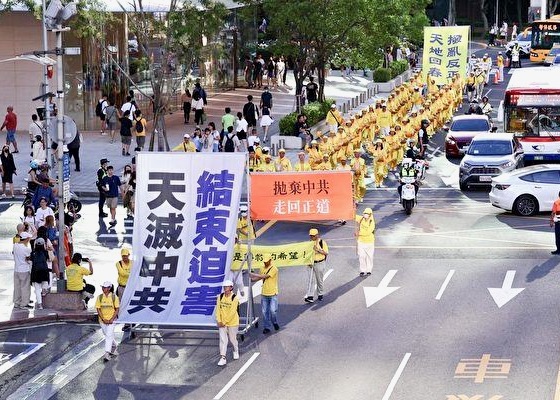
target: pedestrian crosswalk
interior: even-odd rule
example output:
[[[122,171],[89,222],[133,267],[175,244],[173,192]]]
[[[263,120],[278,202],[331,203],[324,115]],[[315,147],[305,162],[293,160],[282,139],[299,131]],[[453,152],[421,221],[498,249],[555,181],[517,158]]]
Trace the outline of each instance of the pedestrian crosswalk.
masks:
[[[131,219],[125,219],[122,224],[118,222],[115,227],[107,227],[104,232],[98,233],[98,240],[105,241],[116,240],[128,242],[132,242],[133,226],[134,221],[131,217]]]

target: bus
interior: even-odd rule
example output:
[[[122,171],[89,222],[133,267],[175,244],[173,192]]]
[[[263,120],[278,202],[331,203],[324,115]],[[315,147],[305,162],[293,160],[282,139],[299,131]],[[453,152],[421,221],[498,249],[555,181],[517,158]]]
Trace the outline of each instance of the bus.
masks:
[[[505,132],[512,133],[518,138],[523,147],[525,164],[541,162],[560,162],[560,70],[555,67],[533,67],[535,68],[517,69],[513,73],[506,90],[504,99],[500,105],[498,119],[503,119]]]
[[[560,43],[560,14],[549,17],[551,18],[545,20],[535,21],[530,24],[531,30],[531,43],[530,60],[533,62],[543,62],[554,43]]]

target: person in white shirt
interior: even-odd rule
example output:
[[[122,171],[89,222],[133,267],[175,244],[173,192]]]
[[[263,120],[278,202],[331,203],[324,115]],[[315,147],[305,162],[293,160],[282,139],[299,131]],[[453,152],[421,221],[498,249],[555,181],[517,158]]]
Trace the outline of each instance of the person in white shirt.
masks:
[[[29,134],[30,142],[33,144],[37,135],[42,137],[43,131],[43,127],[41,123],[39,122],[37,114],[33,114],[32,117],[32,121],[29,126]]]
[[[43,197],[43,198],[40,199],[40,206],[37,210],[35,216],[36,223],[38,228],[45,225],[46,217],[50,215],[54,217],[54,213],[52,209],[49,206],[48,208],[47,199]]]
[[[35,137],[35,141],[32,146],[32,158],[38,162],[42,162],[41,163],[46,161],[46,151],[44,143],[42,139],[42,136],[43,135],[39,134]]]
[[[131,95],[126,97],[126,102],[122,105],[120,110],[123,115],[125,111],[129,110],[130,112],[129,116],[127,117],[132,121],[133,121],[136,109],[136,107],[132,101]],[[105,108],[103,111],[105,112]]]
[[[14,270],[14,282],[13,301],[15,309],[22,309],[33,308],[29,305],[31,289],[30,288],[30,281],[31,267],[29,259],[31,252],[29,244],[32,235],[24,231],[24,232],[19,233],[19,241],[13,244]]]
[[[248,123],[247,121],[241,112],[238,112],[237,115],[238,119],[235,123],[235,132],[243,147],[242,151],[246,151],[247,149],[247,141]]]
[[[214,136],[211,130],[208,126],[204,131],[200,140],[201,142],[201,148],[200,152],[213,152],[214,144]]]
[[[250,135],[248,136],[247,141],[249,147],[254,147],[254,144],[256,140],[260,141],[259,137],[258,136],[257,129],[253,128]]]

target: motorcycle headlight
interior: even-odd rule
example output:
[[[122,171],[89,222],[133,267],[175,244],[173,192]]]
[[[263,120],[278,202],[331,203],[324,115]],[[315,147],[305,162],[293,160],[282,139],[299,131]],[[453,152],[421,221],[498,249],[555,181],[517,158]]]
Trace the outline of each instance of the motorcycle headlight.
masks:
[[[454,137],[450,136],[449,135],[446,139],[446,142],[452,145],[455,145],[456,143],[456,141]]]
[[[471,168],[472,166],[472,165],[466,162],[460,164],[460,169],[462,169],[466,170]]]

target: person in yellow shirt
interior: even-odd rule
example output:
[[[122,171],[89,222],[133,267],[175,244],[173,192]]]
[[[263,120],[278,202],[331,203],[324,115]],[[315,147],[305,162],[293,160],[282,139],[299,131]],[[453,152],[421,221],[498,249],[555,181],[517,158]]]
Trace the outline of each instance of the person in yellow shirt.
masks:
[[[366,192],[365,180],[366,170],[365,160],[361,156],[361,150],[357,148],[354,152],[354,158],[351,160],[350,165],[353,172],[353,178],[354,198],[356,203],[362,202]]]
[[[147,123],[146,119],[142,115],[141,110],[136,109],[134,113],[133,126],[132,132],[133,131],[136,138],[136,151],[142,151],[144,147],[145,143],[146,135],[146,129]],[[142,128],[140,132],[139,130],[140,126]]]
[[[292,171],[292,166],[291,162],[286,156],[286,150],[282,148],[281,148],[278,153],[279,154],[275,161],[276,169],[277,172],[287,172]]]
[[[359,261],[360,276],[370,275],[373,268],[373,261],[375,246],[375,239],[374,235],[375,229],[375,221],[372,213],[372,209],[368,207],[363,212],[361,216],[357,216],[355,220],[356,222],[355,235],[357,242],[357,246]]]
[[[172,151],[192,152],[196,152],[196,147],[194,143],[190,140],[190,136],[187,132],[187,134],[184,134],[183,138],[184,138],[183,142],[182,142],[173,148]]]
[[[314,170],[327,171],[331,170],[333,169],[331,164],[329,155],[328,154],[324,154],[323,157],[322,162],[315,167]]]
[[[344,120],[342,116],[338,110],[335,104],[332,104],[330,110],[328,111],[325,119],[330,131],[335,131],[337,130],[339,126],[343,124]]]
[[[260,269],[259,273],[251,273],[251,280],[256,281],[263,280],[263,284],[261,292],[261,303],[264,329],[263,330],[263,334],[269,334],[273,325],[275,330],[279,330],[280,327],[277,321],[278,301],[278,268],[272,264],[272,259],[270,255],[266,255],[264,258],[264,266]]]
[[[115,322],[118,316],[119,308],[120,306],[118,297],[112,291],[113,284],[106,280],[102,285],[102,289],[103,293],[98,296],[96,302],[95,307],[97,311],[100,326],[105,338],[105,345],[104,343],[105,354],[103,360],[105,362],[109,361],[112,356],[116,356],[118,353],[116,352],[117,344],[114,338]]]
[[[276,167],[274,163],[272,161],[272,157],[269,153],[264,156],[264,163],[261,164],[258,172],[265,172],[269,173],[272,172],[276,172]]]
[[[311,170],[310,164],[306,162],[305,158],[305,154],[303,151],[298,153],[298,160],[295,164],[293,168],[294,171],[299,172],[310,172]]]
[[[317,140],[316,141],[315,139],[310,142],[310,146],[306,146],[306,150],[308,154],[309,159],[309,163],[312,169],[316,169],[315,167],[321,163],[322,161],[322,155],[320,151],[319,150],[319,146]]]
[[[123,294],[129,277],[132,266],[132,262],[130,258],[130,250],[127,248],[121,248],[121,259],[116,263],[116,267],[118,275],[117,284],[117,296],[122,299]]]
[[[255,239],[256,235],[255,234],[255,230],[252,221],[249,225],[248,214],[248,207],[245,205],[239,207],[239,217],[237,222],[237,226],[236,230],[237,240],[242,243],[247,243],[249,239]]]
[[[499,82],[503,82],[504,80],[504,58],[501,51],[498,52],[497,61],[497,65],[499,72]]]
[[[233,347],[233,359],[235,360],[239,359],[239,350],[237,338],[237,334],[239,326],[239,312],[238,314],[239,301],[233,291],[233,283],[230,279],[223,282],[223,292],[217,297],[216,310],[216,319],[219,331],[219,343],[220,359],[217,365],[222,366],[226,365],[226,355],[228,343],[228,337]]]
[[[388,136],[389,134],[390,127],[392,123],[392,116],[391,112],[387,110],[387,105],[383,104],[381,109],[382,111],[378,114],[377,121],[377,125],[380,131],[380,134],[384,137]]]
[[[88,303],[89,299],[93,298],[93,294],[95,293],[95,288],[93,285],[85,283],[83,277],[89,275],[93,275],[93,267],[91,261],[87,258],[82,258],[81,253],[74,253],[72,257],[72,262],[66,269],[67,287],[67,291],[77,292],[81,292],[86,304]],[[88,262],[89,266],[89,269],[81,266],[80,264],[82,260]]]
[[[386,170],[387,154],[386,150],[383,143],[382,139],[377,139],[371,153],[374,158],[374,177],[375,183],[377,188],[381,187],[384,179]]]
[[[323,301],[324,291],[324,274],[326,269],[325,262],[329,252],[327,242],[319,237],[319,231],[315,228],[311,228],[309,231],[309,236],[314,245],[314,263],[308,266],[308,280],[306,296],[305,296],[304,301],[308,303],[313,303],[315,291],[317,292],[317,297],[318,301]]]

